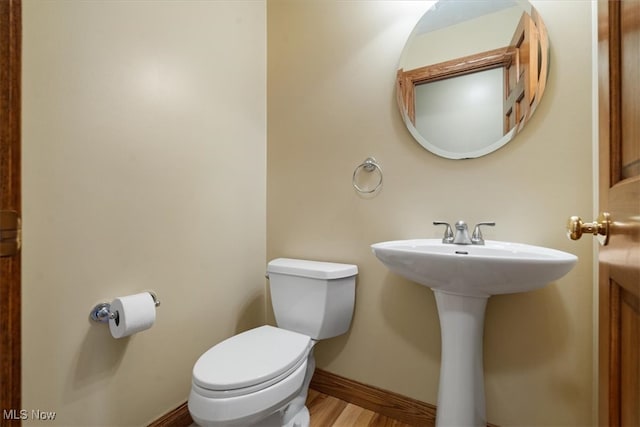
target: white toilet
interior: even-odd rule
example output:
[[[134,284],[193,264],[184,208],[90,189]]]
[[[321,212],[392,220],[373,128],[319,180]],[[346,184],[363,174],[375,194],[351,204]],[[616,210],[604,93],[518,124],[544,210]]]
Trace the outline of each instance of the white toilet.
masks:
[[[313,347],[318,340],[334,337],[345,333],[350,325],[354,308],[356,265],[279,258],[269,262],[267,271],[270,282],[272,303],[278,327],[261,326],[229,338],[211,348],[200,357],[194,366],[192,384],[188,405],[193,420],[202,427],[216,426],[309,427],[309,413],[305,405],[309,384],[315,368]]]

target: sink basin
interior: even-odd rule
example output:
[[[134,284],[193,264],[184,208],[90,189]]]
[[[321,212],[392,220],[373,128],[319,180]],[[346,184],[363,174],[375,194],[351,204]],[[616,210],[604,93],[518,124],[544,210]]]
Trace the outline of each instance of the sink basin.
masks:
[[[487,240],[484,245],[463,245],[445,244],[439,239],[416,239],[392,241],[373,244],[371,248],[378,259],[384,263],[392,272],[433,289],[451,293],[472,296],[488,296],[502,294],[524,292],[543,287],[549,283],[560,278],[570,271],[578,260],[575,255],[552,249],[523,244]]]
[[[487,423],[485,405],[482,351],[484,315],[488,298],[493,295],[531,291],[560,278],[570,271],[577,261],[577,256],[556,250],[523,244],[487,240],[484,245],[465,245],[445,244],[439,239],[419,239],[383,242],[371,245],[374,253],[391,271],[432,289],[434,293],[440,322],[442,345],[436,423],[436,427],[461,426],[485,427]]]

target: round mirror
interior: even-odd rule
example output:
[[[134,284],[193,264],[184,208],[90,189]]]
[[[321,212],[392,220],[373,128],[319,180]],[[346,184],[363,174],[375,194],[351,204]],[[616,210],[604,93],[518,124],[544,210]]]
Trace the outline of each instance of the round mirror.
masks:
[[[546,28],[539,14],[526,0],[439,0],[432,5],[417,23],[406,44],[401,56],[396,82],[398,105],[408,130],[423,147],[437,155],[452,159],[476,158],[493,152],[511,140],[520,132],[534,112],[543,94],[549,66],[548,39]]]

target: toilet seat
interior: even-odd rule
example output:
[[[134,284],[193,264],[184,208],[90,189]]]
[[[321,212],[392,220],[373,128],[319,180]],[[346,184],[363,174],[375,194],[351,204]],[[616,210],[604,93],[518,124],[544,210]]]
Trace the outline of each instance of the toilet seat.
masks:
[[[307,359],[312,343],[310,337],[294,332],[266,325],[239,334],[217,344],[202,355],[195,364],[193,371],[193,385],[199,394],[211,398],[225,398],[253,393],[266,388],[286,378],[298,369]]]

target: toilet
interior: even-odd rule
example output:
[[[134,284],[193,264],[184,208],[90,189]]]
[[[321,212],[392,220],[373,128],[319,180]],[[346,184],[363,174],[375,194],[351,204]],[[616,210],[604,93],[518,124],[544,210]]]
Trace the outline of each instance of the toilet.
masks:
[[[273,309],[278,327],[266,325],[249,330],[227,339],[209,349],[197,361],[193,369],[192,385],[188,403],[189,412],[196,423],[203,427],[236,426],[284,427],[309,427],[309,412],[305,405],[309,386],[315,367],[313,348],[317,341],[345,334],[351,325],[355,299],[355,277],[358,272],[356,265],[282,258],[269,261],[267,270]]]

